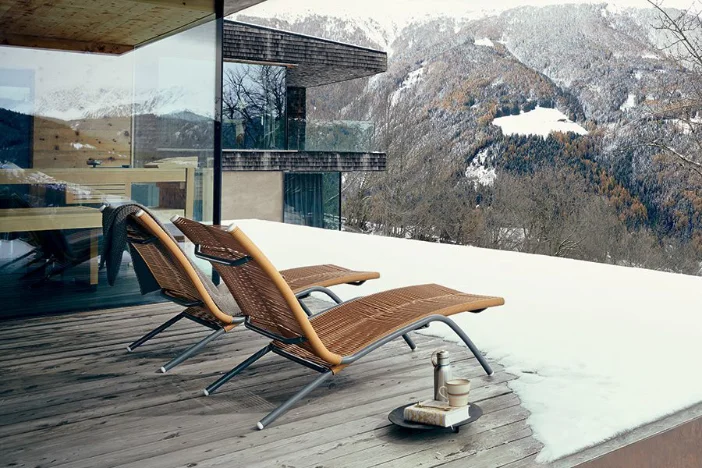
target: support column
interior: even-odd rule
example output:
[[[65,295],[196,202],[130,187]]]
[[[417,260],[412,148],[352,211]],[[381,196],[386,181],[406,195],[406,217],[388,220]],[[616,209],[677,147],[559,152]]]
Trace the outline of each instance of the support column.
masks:
[[[286,148],[292,150],[305,150],[306,128],[306,88],[302,87],[287,87],[287,103],[286,107],[287,117],[287,127],[288,125]]]

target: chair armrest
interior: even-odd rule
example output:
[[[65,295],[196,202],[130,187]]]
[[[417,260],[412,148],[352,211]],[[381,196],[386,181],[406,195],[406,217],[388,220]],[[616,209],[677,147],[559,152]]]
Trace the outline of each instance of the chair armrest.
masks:
[[[221,264],[234,267],[243,265],[247,263],[252,260],[252,257],[246,256],[236,260],[228,259],[223,257],[219,257],[214,255],[206,254],[201,251],[201,245],[195,243],[195,256],[209,261],[215,263]]]

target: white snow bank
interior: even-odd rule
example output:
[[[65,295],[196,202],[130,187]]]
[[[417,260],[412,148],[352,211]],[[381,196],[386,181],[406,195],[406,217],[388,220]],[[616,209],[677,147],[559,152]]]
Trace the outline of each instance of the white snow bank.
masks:
[[[391,97],[391,101],[392,105],[396,105],[400,98],[403,92],[409,90],[415,86],[419,83],[424,73],[424,66],[423,66],[407,74],[400,87],[396,91],[392,93]]]
[[[620,107],[620,110],[625,111],[632,108],[636,107],[636,96],[637,95],[629,93],[627,99]]]
[[[485,186],[492,186],[494,183],[497,177],[495,168],[490,168],[476,164],[472,164],[467,167],[465,172],[465,176],[473,182],[474,186],[480,185]]]
[[[480,39],[475,39],[474,44],[479,46],[494,47],[494,44],[488,37]]]
[[[528,421],[538,439],[546,444],[538,459],[547,462],[689,406],[702,400],[702,375],[694,370],[698,356],[702,355],[702,278],[526,254],[340,232],[252,220],[236,222],[259,245],[279,269],[315,263],[336,263],[350,268],[380,270],[382,277],[358,287],[344,286],[334,288],[345,298],[413,284],[438,283],[471,293],[504,296],[507,305],[481,313],[453,316],[483,351],[520,377],[510,384],[531,414]],[[428,332],[455,340],[455,336],[442,324],[434,324]]]
[[[468,179],[472,181],[475,188],[479,185],[486,186],[492,186],[497,178],[495,167],[487,167],[486,164],[488,156],[488,150],[481,150],[466,168],[465,175]]]
[[[552,132],[573,132],[582,135],[589,133],[582,126],[568,119],[566,115],[556,109],[538,107],[528,112],[522,112],[518,115],[513,115],[495,118],[491,124],[501,127],[503,134],[508,135],[520,134],[521,135],[537,135],[546,137]]]

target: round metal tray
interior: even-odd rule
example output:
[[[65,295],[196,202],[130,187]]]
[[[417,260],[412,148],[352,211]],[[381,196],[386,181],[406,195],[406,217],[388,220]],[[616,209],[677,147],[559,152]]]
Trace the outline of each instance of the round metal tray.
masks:
[[[388,416],[389,421],[399,427],[410,430],[425,431],[450,431],[455,433],[459,432],[460,427],[471,423],[479,419],[483,413],[481,407],[474,403],[470,403],[469,414],[469,418],[453,426],[445,427],[423,424],[404,420],[404,409],[414,403],[398,407],[391,411]]]

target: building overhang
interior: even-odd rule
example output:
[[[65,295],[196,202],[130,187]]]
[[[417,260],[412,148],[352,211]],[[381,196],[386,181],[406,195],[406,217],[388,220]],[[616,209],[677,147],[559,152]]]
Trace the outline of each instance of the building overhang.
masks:
[[[108,2],[64,0],[40,1],[0,0],[0,45],[66,50],[91,53],[120,54],[133,50],[136,46],[150,42],[214,19],[215,0],[112,0]],[[224,14],[228,16],[265,0],[224,0]]]
[[[387,54],[381,51],[290,32],[234,21],[224,21],[223,57],[225,61],[236,61],[288,66],[286,81],[288,86],[307,88],[369,76],[384,72],[387,68]]]
[[[325,151],[299,151],[277,150],[268,151],[256,150],[223,150],[222,165],[223,171],[272,171],[295,172],[335,172],[386,171],[387,157],[385,152],[366,152],[360,153]]]

